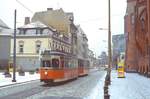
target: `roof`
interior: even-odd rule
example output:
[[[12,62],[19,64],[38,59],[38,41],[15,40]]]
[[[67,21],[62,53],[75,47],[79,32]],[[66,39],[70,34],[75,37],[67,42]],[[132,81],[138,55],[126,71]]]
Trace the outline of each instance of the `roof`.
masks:
[[[0,18],[0,26],[1,28],[5,28],[9,29],[9,28]]]
[[[57,30],[51,27],[46,25],[39,21],[35,21],[37,22],[32,22],[28,24],[24,25],[20,27],[18,27],[19,29],[24,28],[28,28],[26,29],[33,28],[44,28],[48,27],[49,28],[53,31],[57,31]]]
[[[39,21],[35,21],[37,22],[33,22],[26,25],[24,25],[18,28],[35,28],[42,27],[40,28],[49,27]]]

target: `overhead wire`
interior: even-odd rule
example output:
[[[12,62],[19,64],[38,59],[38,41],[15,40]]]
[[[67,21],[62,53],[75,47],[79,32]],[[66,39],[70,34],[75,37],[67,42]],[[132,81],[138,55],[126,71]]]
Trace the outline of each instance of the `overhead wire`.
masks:
[[[18,0],[15,1],[21,5],[31,13],[33,14],[34,12],[21,2]]]

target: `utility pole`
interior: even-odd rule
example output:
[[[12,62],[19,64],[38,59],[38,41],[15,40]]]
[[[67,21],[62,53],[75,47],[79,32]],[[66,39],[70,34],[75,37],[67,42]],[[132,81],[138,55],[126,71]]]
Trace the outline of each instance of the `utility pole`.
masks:
[[[109,57],[108,62],[109,60],[108,65],[108,75],[110,76],[111,69],[112,65],[111,67],[112,63],[112,59],[111,46],[111,13],[110,0],[108,0],[108,53]],[[109,80],[110,80],[110,79],[109,78]]]
[[[15,8],[14,15],[14,43],[13,56],[13,78],[12,82],[16,82],[16,14],[17,12]]]

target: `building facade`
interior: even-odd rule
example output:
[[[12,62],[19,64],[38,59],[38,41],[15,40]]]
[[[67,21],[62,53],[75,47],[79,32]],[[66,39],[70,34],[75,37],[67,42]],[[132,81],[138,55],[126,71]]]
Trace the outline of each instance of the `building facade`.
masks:
[[[76,56],[77,54],[77,30],[78,32],[77,28],[74,23],[74,18],[73,13],[68,12],[64,12],[62,8],[58,9],[55,9],[55,10],[52,8],[47,8],[47,10],[45,11],[37,12],[34,14],[32,18],[32,22],[39,21],[50,27],[55,28],[59,33],[64,35],[68,38],[69,38],[70,43],[71,41],[72,46],[71,50],[73,55],[76,57],[78,56]]]
[[[149,74],[150,70],[150,41],[149,43],[150,39],[150,1],[148,0],[127,0],[127,9],[125,17],[125,31],[127,48],[126,49],[126,70],[129,71],[134,71],[138,72],[142,74]]]
[[[16,36],[17,58],[17,65],[18,69],[22,69],[26,71],[33,70],[34,70],[40,67],[39,54],[40,50],[47,49],[54,51],[58,51],[63,52],[68,54],[72,54],[76,59],[77,57],[77,32],[78,32],[77,28],[74,24],[74,20],[73,13],[66,13],[61,9],[53,10],[52,8],[48,8],[47,11],[36,12],[33,16],[31,21],[30,23],[30,18],[28,17],[25,18],[25,25],[23,26],[18,28],[17,37]],[[11,54],[13,50],[13,38],[11,41]],[[11,55],[11,62],[12,60],[12,53]]]
[[[16,56],[17,56],[16,60],[16,64],[18,69],[21,69],[25,71],[35,70],[39,68],[40,66],[40,52],[41,50],[48,49],[54,51],[59,51],[67,53],[71,53],[71,43],[69,40],[69,38],[64,35],[60,34],[56,29],[49,27],[42,23],[38,21],[36,22],[32,22],[23,26],[18,28],[18,30],[16,38]],[[13,52],[13,39],[12,37],[11,44],[11,53],[14,53]],[[11,61],[12,59],[12,54],[11,55]]]
[[[78,28],[77,39],[77,51],[78,59],[87,59],[88,61],[88,40],[85,33],[84,32],[80,26],[79,24],[77,27]]]
[[[11,35],[13,31],[12,32],[12,28],[11,30],[0,18],[0,69],[6,69],[8,65],[9,61],[10,51],[10,45]]]
[[[88,69],[90,65],[90,61],[88,55],[88,40],[86,35],[80,26],[81,25],[78,25],[76,26],[78,30],[77,35],[77,52],[78,66],[81,67],[83,67],[80,65],[86,66]]]
[[[95,65],[95,56],[93,51],[89,49],[88,50],[88,56],[90,64],[90,68],[93,68]]]

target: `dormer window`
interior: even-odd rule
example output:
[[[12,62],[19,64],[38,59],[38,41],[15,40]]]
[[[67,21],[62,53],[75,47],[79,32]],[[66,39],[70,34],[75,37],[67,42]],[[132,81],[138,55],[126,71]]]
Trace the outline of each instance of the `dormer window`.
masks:
[[[22,29],[20,29],[19,32],[19,34],[25,34],[25,31]]]
[[[42,34],[42,32],[40,28],[39,27],[36,31],[36,34]]]

